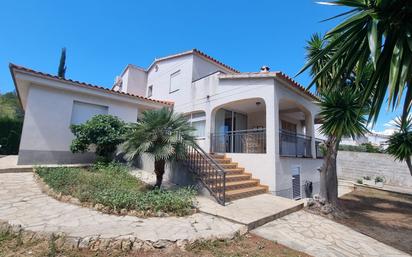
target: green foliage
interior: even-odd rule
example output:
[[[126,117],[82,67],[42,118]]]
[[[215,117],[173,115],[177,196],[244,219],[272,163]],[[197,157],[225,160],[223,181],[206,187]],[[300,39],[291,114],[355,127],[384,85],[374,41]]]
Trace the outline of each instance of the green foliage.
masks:
[[[397,131],[389,137],[388,142],[388,147],[386,150],[387,153],[395,157],[395,159],[402,161],[410,159],[412,152],[412,115],[404,119],[400,118],[395,119],[395,123]]]
[[[65,78],[66,68],[67,70],[66,63],[66,48],[62,48],[61,53],[60,61],[59,62],[58,73],[58,77]]]
[[[323,123],[320,128],[320,131],[327,136],[332,136],[338,138],[339,140],[343,137],[356,137],[362,135],[367,132],[365,115],[367,111],[367,107],[364,106],[361,100],[362,94],[360,91],[354,90],[349,87],[345,87],[341,89],[332,89],[328,91],[321,91],[319,104],[321,110],[319,114],[323,120]]]
[[[375,177],[375,183],[384,182],[384,178],[380,176],[376,176],[378,177]]]
[[[352,8],[346,12],[331,18],[346,17],[343,21],[327,33],[325,39],[329,42],[322,49],[311,57],[300,73],[309,68],[315,66],[322,62],[322,68],[315,71],[312,84],[318,83],[321,78],[331,75],[333,79],[324,85],[329,88],[341,84],[345,84],[346,80],[351,72],[356,70],[358,78],[362,77],[371,62],[374,66],[366,85],[360,86],[359,78],[353,85],[354,88],[362,88],[364,94],[362,100],[365,104],[371,100],[370,119],[376,122],[382,105],[387,97],[389,105],[393,108],[399,104],[402,96],[406,92],[406,97],[404,103],[404,113],[409,113],[412,100],[411,76],[412,72],[412,6],[408,0],[386,0],[380,1],[358,0],[336,0],[328,3],[336,5]]]
[[[192,133],[194,129],[187,121],[187,119],[181,114],[177,114],[167,108],[163,108],[158,110],[151,110],[143,112],[142,118],[133,128],[127,137],[127,141],[120,147],[120,152],[125,153],[125,158],[131,160],[142,153],[147,153],[152,156],[155,160],[160,160],[169,161],[175,159],[181,159],[185,157],[186,153],[186,146],[194,144],[195,139]]]
[[[0,96],[0,154],[3,155],[17,154],[18,152],[21,134],[23,122],[23,112],[20,106],[18,98],[15,92],[10,92]]]
[[[365,143],[358,146],[354,145],[339,145],[339,150],[344,151],[362,152],[377,153],[383,153],[383,152],[380,148],[375,146],[370,143]]]
[[[185,215],[190,213],[194,204],[195,190],[191,188],[182,188],[175,190],[163,190],[159,189],[153,190],[148,190],[146,185],[129,173],[129,167],[116,163],[111,163],[107,164],[99,163],[87,170],[79,168],[69,168],[65,167],[53,168],[40,167],[36,169],[37,174],[55,191],[78,198],[82,202],[90,202],[94,204],[101,204],[108,207],[112,210],[117,211],[121,209],[134,210],[151,213],[162,212],[177,215]]]
[[[71,144],[70,149],[73,153],[87,151],[91,144],[96,146],[96,154],[106,160],[111,160],[115,151],[117,146],[124,141],[126,133],[128,129],[127,125],[117,117],[109,115],[96,115],[85,123],[78,125],[71,125],[70,128],[75,137]]]
[[[361,179],[357,179],[356,183],[357,182],[359,184],[363,184],[363,180]]]

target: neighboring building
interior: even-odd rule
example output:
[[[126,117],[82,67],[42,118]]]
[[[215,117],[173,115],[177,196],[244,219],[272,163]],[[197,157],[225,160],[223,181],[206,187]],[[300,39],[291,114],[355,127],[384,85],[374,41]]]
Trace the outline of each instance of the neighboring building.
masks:
[[[10,66],[26,112],[26,117],[20,150],[23,155],[19,157],[27,163],[34,155],[35,150],[47,155],[52,155],[60,151],[67,153],[71,136],[68,127],[71,121],[83,121],[92,114],[104,112],[120,116],[127,121],[135,121],[138,114],[144,109],[168,106],[172,101],[175,111],[184,113],[195,128],[198,143],[207,153],[223,153],[234,162],[235,167],[242,166],[247,173],[256,178],[274,194],[291,198],[304,197],[303,186],[306,182],[311,182],[315,193],[318,191],[321,160],[317,158],[317,147],[314,125],[320,108],[313,102],[317,98],[282,72],[270,72],[266,66],[259,72],[242,73],[195,49],[189,51],[157,59],[146,69],[129,64],[116,80],[112,90],[91,87],[82,83],[65,80],[15,66]],[[77,102],[87,105],[94,104],[83,112],[83,106],[75,107]],[[88,117],[74,118],[78,113],[88,113]],[[59,132],[64,136],[57,135],[52,138],[42,136]],[[247,183],[255,181],[249,177]],[[57,99],[69,98],[64,102]],[[40,116],[33,122],[33,116]],[[50,129],[55,123],[58,127]],[[39,123],[44,125],[36,128]]]

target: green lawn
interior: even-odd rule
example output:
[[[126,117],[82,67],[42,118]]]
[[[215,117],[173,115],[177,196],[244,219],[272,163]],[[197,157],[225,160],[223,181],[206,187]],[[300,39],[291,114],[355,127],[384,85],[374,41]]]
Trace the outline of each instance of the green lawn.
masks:
[[[189,188],[182,188],[174,190],[151,189],[149,186],[130,174],[127,166],[115,163],[109,164],[97,164],[90,168],[69,168],[65,167],[51,168],[42,167],[36,168],[36,172],[43,180],[54,192],[72,196],[80,200],[80,202],[104,205],[104,209],[114,213],[118,213],[122,210],[135,211],[137,216],[153,216],[157,213],[161,212],[171,215],[183,216],[193,212],[196,190]]]

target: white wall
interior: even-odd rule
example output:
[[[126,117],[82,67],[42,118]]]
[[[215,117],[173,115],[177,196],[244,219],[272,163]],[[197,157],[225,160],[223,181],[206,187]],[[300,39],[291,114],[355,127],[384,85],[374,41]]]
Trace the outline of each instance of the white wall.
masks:
[[[128,65],[122,77],[122,92],[125,92],[133,94],[142,96],[146,96],[147,84],[147,72],[142,69],[137,68],[132,65]]]
[[[41,153],[45,151],[50,152],[61,152],[68,153],[73,136],[69,128],[71,121],[73,101],[79,101],[104,106],[108,106],[108,114],[114,115],[128,122],[135,122],[137,118],[138,112],[137,104],[133,104],[96,97],[95,95],[80,94],[69,91],[64,91],[37,85],[32,85],[29,90],[27,105],[20,146],[20,158],[24,160],[24,154],[35,154],[35,151]]]

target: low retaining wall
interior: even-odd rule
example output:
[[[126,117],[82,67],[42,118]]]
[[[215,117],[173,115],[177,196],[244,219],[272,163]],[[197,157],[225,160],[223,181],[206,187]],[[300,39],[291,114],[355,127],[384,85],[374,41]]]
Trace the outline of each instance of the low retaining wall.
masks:
[[[381,176],[385,178],[385,184],[393,186],[406,187],[412,187],[412,177],[405,162],[401,162],[395,161],[393,157],[387,154],[341,151],[340,151],[339,150],[337,161],[337,171],[339,179],[342,179],[355,181],[365,176],[369,176],[373,178],[377,176]]]

